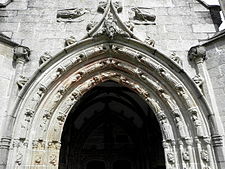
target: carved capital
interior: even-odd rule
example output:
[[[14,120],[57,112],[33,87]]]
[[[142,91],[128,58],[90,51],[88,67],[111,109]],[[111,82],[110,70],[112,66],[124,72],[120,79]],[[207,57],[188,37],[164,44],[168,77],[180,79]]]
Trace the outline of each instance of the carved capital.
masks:
[[[17,62],[21,62],[25,63],[23,62],[27,62],[31,59],[29,58],[30,56],[30,49],[28,47],[22,46],[18,46],[14,48],[14,53],[13,60]]]
[[[223,137],[219,135],[213,135],[212,138],[212,142],[214,147],[224,146],[223,145]]]
[[[192,61],[196,62],[196,64],[203,63],[206,59],[206,50],[204,46],[199,46],[201,45],[193,47],[189,50],[188,54],[189,60]]]
[[[9,149],[11,141],[11,138],[1,138],[0,143],[0,148],[3,149]]]

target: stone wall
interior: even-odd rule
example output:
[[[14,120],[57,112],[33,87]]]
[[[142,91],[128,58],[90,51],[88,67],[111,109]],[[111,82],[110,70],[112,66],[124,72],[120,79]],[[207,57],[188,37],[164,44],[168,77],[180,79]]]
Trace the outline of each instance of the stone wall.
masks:
[[[100,0],[78,0],[74,1],[68,0],[63,1],[55,0],[15,0],[6,7],[0,9],[0,31],[12,36],[12,40],[31,49],[31,62],[27,63],[26,76],[30,76],[38,67],[38,61],[40,56],[45,52],[49,52],[53,55],[63,49],[65,39],[73,35],[78,40],[82,38],[86,33],[86,25],[93,20],[98,22],[102,15],[103,14],[97,13],[97,7]],[[187,53],[191,46],[197,45],[199,39],[205,39],[213,35],[215,31],[215,29],[208,10],[195,0],[155,0],[151,1],[147,0],[122,0],[123,10],[119,15],[124,21],[128,21],[130,17],[132,17],[133,13],[130,9],[133,7],[140,7],[145,11],[150,13],[156,15],[156,25],[135,25],[134,32],[140,39],[144,40],[148,36],[155,40],[155,47],[169,56],[174,52],[181,57],[185,65],[185,69],[191,72],[191,68],[189,67],[186,59]],[[71,22],[57,22],[57,9],[80,8],[85,9],[85,14]]]
[[[223,38],[222,36],[222,38],[215,41],[214,41],[206,46],[207,48],[207,55],[208,59],[206,61],[207,67],[211,80],[216,99],[217,104],[222,122],[225,128],[225,83],[225,44]]]
[[[0,75],[0,114],[0,129],[2,128],[2,124],[3,120],[1,120],[5,117],[7,109],[9,97],[10,97],[10,87],[12,84],[12,82],[14,74],[14,66],[12,65],[13,59],[13,51],[12,47],[6,44],[0,42],[0,70],[1,68]],[[0,135],[1,137],[1,133],[0,131]]]

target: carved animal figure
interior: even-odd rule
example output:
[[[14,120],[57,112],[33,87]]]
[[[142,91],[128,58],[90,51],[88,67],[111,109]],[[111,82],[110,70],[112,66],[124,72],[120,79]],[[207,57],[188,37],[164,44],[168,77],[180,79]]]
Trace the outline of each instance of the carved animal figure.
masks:
[[[79,8],[75,8],[71,9],[59,10],[57,13],[57,18],[70,19],[74,19],[79,17],[83,15],[87,12],[85,9]]]
[[[135,14],[134,19],[136,20],[143,21],[147,22],[146,21],[154,22],[156,18],[156,16],[148,13],[143,12],[138,8],[135,7],[130,10],[134,11]]]

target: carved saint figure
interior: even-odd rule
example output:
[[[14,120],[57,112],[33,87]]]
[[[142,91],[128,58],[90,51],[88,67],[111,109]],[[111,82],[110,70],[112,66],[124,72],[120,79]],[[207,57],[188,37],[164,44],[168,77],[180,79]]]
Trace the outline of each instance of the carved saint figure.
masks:
[[[72,93],[72,94],[66,102],[62,107],[60,110],[61,115],[62,114],[66,114],[70,109],[72,107],[78,96],[77,97],[77,93],[73,92],[75,93]]]
[[[65,91],[65,89],[63,85],[57,92],[54,96],[50,104],[49,105],[50,107],[49,112],[51,112],[52,113],[55,109],[58,104],[58,103],[62,97]]]
[[[185,91],[183,86],[180,84],[179,84],[175,86],[177,92],[179,96],[180,96],[184,99],[186,104],[188,108],[193,108],[194,107],[194,103],[193,102]]]
[[[165,100],[170,107],[172,111],[176,110],[178,108],[176,102],[170,97],[171,96],[167,94],[164,89],[160,88],[158,89],[160,97]]]
[[[181,138],[185,139],[187,136],[185,130],[184,125],[182,121],[180,116],[178,115],[176,115],[175,118],[176,127],[177,127]]]
[[[64,70],[64,69],[60,67],[56,70],[57,71],[53,73],[50,78],[46,79],[45,87],[46,86],[47,87],[58,78],[59,78]]]
[[[146,100],[147,103],[150,103],[150,106],[151,104],[155,113],[161,113],[162,111],[160,106],[159,105],[158,101],[155,100],[149,97],[147,97]]]
[[[203,129],[202,128],[202,124],[198,116],[196,111],[193,112],[192,110],[192,119],[196,129],[197,135],[199,137],[204,137]]]
[[[40,87],[37,92],[33,97],[31,100],[31,104],[29,106],[30,111],[31,110],[35,110],[37,107],[40,101],[46,90],[44,87]]]
[[[163,133],[166,141],[172,141],[173,139],[173,134],[172,129],[165,114],[163,113],[162,112],[159,116],[160,121],[162,130],[163,130]]]

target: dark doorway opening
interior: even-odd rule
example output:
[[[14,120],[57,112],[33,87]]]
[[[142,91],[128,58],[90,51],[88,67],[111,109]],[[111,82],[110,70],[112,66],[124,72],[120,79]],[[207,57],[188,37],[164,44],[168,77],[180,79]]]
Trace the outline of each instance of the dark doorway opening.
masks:
[[[150,108],[141,97],[129,89],[118,84],[118,83],[111,81],[107,81],[97,86],[85,94],[73,108],[67,118],[63,131],[61,139],[61,146],[59,164],[59,169],[165,169],[164,151],[162,145],[162,137],[159,125],[154,114]]]

